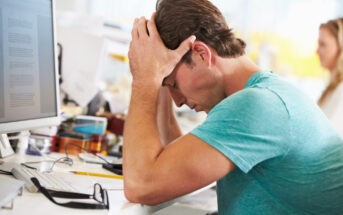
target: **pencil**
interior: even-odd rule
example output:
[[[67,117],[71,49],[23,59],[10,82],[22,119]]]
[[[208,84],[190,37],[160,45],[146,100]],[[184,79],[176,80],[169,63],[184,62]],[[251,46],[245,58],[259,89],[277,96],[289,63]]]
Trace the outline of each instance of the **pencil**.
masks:
[[[111,57],[117,60],[127,63],[129,63],[129,60],[127,56],[120,55],[116,54],[110,54]]]
[[[117,175],[110,175],[106,174],[94,173],[88,172],[74,171],[70,171],[75,174],[87,175],[92,176],[103,177],[112,178],[119,179],[123,179],[123,176]]]

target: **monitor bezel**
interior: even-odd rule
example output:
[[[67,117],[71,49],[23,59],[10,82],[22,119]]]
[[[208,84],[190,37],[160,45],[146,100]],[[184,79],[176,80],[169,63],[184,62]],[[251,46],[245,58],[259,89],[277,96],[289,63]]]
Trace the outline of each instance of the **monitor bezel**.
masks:
[[[55,0],[51,0],[52,19],[53,41],[53,49],[54,58],[53,56],[54,61],[55,85],[56,112],[56,116],[45,117],[41,118],[25,120],[23,120],[12,122],[0,123],[0,134],[5,134],[7,133],[23,131],[35,129],[43,127],[54,126],[56,126],[60,124],[60,98],[59,81],[58,68],[57,64],[58,60],[57,58],[58,54],[57,51],[56,28],[55,23],[56,25],[55,14]]]

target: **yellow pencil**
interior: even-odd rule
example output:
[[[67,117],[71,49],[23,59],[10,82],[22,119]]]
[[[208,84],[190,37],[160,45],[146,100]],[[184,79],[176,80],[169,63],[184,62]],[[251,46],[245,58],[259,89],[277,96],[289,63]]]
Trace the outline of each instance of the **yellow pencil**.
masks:
[[[96,173],[86,172],[74,171],[70,171],[75,174],[87,175],[91,176],[104,177],[119,179],[123,179],[123,176],[117,175],[112,175],[104,174]]]
[[[117,60],[127,63],[129,63],[129,60],[127,56],[120,55],[116,54],[110,54],[111,57]]]

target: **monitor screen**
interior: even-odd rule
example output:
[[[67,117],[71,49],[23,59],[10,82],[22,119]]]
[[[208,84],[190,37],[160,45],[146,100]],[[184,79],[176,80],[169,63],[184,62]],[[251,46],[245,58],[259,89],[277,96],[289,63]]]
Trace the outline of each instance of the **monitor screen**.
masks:
[[[52,0],[0,0],[0,124],[45,118],[58,116],[57,99],[57,87],[55,66],[53,14]]]

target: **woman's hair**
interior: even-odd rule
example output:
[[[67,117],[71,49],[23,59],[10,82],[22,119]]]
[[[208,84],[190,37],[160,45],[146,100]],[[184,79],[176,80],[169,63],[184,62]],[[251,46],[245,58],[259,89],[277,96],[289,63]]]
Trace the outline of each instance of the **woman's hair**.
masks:
[[[158,0],[156,6],[156,15],[155,19],[157,28],[164,43],[169,49],[176,49],[181,43],[185,39],[192,35],[195,35],[197,40],[201,41],[213,48],[220,57],[237,57],[246,54],[244,50],[246,45],[244,41],[236,37],[232,31],[228,26],[222,14],[212,3],[207,0]],[[191,63],[191,57],[190,59],[191,50],[182,58],[182,62]]]
[[[338,19],[331,20],[326,23],[324,23],[320,25],[320,29],[324,28],[328,30],[336,39],[339,47],[339,54],[336,60],[335,66],[332,72],[332,76],[328,85],[322,94],[318,102],[319,105],[323,105],[324,102],[328,95],[330,95],[343,80],[343,18],[336,18]]]

